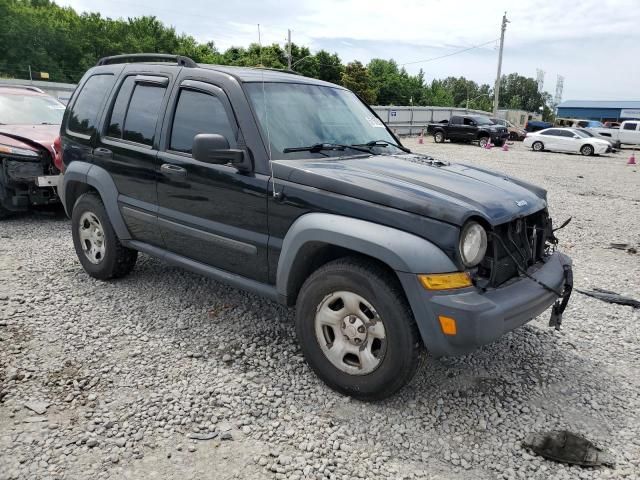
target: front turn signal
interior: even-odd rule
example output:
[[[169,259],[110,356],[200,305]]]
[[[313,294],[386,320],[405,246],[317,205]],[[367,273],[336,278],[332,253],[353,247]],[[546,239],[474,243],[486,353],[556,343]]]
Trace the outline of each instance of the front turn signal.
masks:
[[[464,288],[472,286],[471,276],[466,272],[455,272],[451,273],[429,274],[417,275],[424,288],[430,290],[443,290]]]

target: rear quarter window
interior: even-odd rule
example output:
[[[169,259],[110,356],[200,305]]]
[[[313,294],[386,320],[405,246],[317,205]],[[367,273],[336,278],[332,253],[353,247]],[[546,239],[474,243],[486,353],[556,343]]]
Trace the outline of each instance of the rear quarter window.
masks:
[[[98,114],[101,106],[105,97],[110,91],[114,84],[115,78],[113,74],[97,74],[90,77],[85,83],[71,109],[67,123],[67,130],[74,133],[90,136],[95,132]]]

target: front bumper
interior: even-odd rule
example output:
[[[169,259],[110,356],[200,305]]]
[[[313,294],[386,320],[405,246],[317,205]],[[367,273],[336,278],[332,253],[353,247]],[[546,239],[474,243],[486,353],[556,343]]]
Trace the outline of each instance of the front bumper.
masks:
[[[543,312],[558,299],[558,295],[546,289],[531,279],[524,277],[517,277],[497,288],[482,291],[474,287],[457,291],[439,292],[427,291],[420,284],[416,275],[407,273],[398,273],[406,293],[425,344],[431,354],[437,357],[464,354],[497,339],[504,334],[526,323]],[[565,282],[565,266],[571,269],[571,259],[557,251],[536,267],[532,267],[529,272],[534,278],[557,291],[562,292]],[[441,331],[438,316],[442,315],[456,320],[457,328],[456,335],[446,335]]]

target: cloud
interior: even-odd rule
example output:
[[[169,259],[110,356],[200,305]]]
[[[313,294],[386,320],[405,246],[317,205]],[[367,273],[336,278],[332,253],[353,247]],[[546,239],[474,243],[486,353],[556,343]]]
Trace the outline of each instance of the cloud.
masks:
[[[357,59],[365,62],[374,57],[393,58],[400,63],[436,57],[499,38],[502,13],[507,9],[510,22],[506,31],[503,71],[533,76],[538,67],[546,71],[545,89],[554,92],[556,74],[565,76],[565,98],[604,99],[638,99],[637,80],[640,74],[640,40],[640,11],[638,0],[539,0],[535,3],[498,0],[485,0],[480,8],[477,3],[440,0],[325,0],[321,1],[279,0],[245,0],[238,2],[187,0],[178,5],[169,0],[146,0],[142,3],[119,0],[59,0],[58,3],[86,11],[98,11],[109,17],[153,15],[182,32],[192,35],[200,41],[214,41],[220,49],[257,42],[259,23],[262,43],[284,43],[288,28],[292,29],[294,42],[308,46],[314,51],[322,48],[337,53],[346,61]],[[498,51],[490,45],[437,61],[407,65],[409,72],[425,69],[427,78],[463,75],[481,83],[494,83]]]

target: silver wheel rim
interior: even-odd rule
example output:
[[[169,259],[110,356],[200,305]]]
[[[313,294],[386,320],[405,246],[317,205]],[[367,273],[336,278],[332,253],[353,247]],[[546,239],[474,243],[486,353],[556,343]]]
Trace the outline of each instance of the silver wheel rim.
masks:
[[[78,228],[79,237],[82,249],[84,254],[89,261],[94,264],[100,263],[104,257],[106,248],[104,234],[104,230],[100,221],[96,215],[91,212],[86,212],[81,215]]]
[[[485,138],[481,138],[483,139],[480,139],[479,145],[482,147],[486,146],[487,142],[487,139]]]
[[[436,136],[436,141],[437,143],[441,143],[443,137],[441,133],[437,133]]]
[[[382,320],[371,304],[358,294],[346,291],[338,291],[326,296],[318,306],[315,318],[315,328],[316,338],[326,358],[338,369],[351,375],[364,375],[372,372],[379,367],[383,360],[386,352],[386,331]]]
[[[534,150],[538,151],[542,150],[542,145],[538,142],[536,142],[533,147],[534,147]]]
[[[591,155],[592,152],[591,147],[587,146],[586,146],[584,147],[583,148],[583,153],[586,157],[587,156]]]

